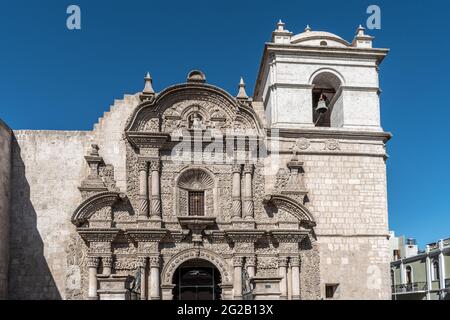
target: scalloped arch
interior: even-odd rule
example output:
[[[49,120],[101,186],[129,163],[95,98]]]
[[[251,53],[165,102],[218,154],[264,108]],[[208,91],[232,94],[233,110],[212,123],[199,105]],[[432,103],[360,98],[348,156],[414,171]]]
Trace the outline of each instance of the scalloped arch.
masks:
[[[163,280],[163,285],[171,285],[173,280],[174,273],[180,265],[187,261],[195,259],[200,259],[205,260],[215,265],[219,271],[221,275],[222,281],[222,285],[231,284],[232,277],[231,276],[231,272],[228,265],[222,256],[210,250],[204,249],[189,249],[180,252],[173,256],[164,266],[162,270]]]
[[[188,168],[181,173],[177,181],[178,187],[189,190],[204,190],[211,189],[215,187],[215,181],[211,173],[208,172],[203,169],[199,168]]]

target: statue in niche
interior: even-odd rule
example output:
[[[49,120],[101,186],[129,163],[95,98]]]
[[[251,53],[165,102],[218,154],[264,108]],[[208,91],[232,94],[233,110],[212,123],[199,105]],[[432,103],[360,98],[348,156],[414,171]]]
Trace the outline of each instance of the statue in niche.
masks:
[[[189,129],[203,129],[203,119],[199,113],[196,112],[189,116]]]

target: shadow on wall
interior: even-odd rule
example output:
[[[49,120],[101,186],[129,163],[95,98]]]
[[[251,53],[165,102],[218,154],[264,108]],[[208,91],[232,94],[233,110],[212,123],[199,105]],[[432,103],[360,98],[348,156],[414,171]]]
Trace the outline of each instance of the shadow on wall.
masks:
[[[30,186],[25,175],[25,166],[21,156],[20,147],[14,136],[12,142],[12,181],[10,229],[10,257],[9,280],[9,292],[8,296],[10,300],[59,300],[61,297],[44,255],[44,244],[37,228],[37,215],[30,198]]]

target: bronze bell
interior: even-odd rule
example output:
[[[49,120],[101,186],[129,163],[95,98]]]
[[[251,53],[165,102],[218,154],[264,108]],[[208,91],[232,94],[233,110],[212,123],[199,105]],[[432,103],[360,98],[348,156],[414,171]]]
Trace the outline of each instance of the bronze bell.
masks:
[[[323,94],[320,97],[319,101],[315,110],[317,113],[322,114],[326,113],[328,110],[328,108],[325,101]]]

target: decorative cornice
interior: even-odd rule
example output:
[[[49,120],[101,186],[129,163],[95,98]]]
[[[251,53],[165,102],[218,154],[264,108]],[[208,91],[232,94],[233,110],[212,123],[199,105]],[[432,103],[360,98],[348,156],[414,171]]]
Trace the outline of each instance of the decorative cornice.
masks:
[[[272,230],[271,232],[270,230],[270,234],[277,242],[284,243],[299,243],[309,235],[310,233],[309,231],[293,230]]]
[[[125,231],[125,235],[132,239],[135,242],[159,242],[168,235],[168,230],[164,229],[128,229]]]
[[[112,243],[116,238],[121,231],[120,229],[112,228],[77,228],[77,231],[84,241],[89,242],[87,243],[98,242],[107,242]]]
[[[246,229],[240,229],[238,230],[229,230],[225,231],[226,236],[233,242],[242,242],[253,243],[257,242],[260,238],[264,236],[266,232],[261,230],[250,229],[244,230]]]
[[[362,140],[379,140],[385,143],[392,138],[392,134],[388,132],[374,131],[356,131],[341,129],[342,130],[329,129],[299,128],[294,129],[284,128],[277,128],[276,131],[277,136],[274,138],[290,138],[294,139],[302,137],[305,138],[312,138],[335,139]],[[266,132],[268,137],[271,138],[271,129],[267,129]]]
[[[170,140],[170,135],[165,133],[140,132],[126,132],[125,135],[128,141],[134,146],[138,148],[161,148],[166,143]]]

